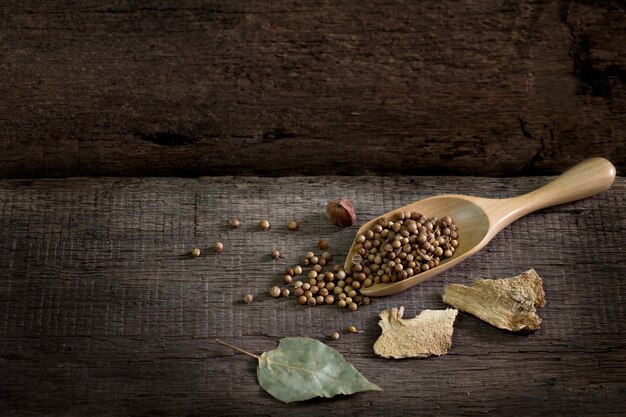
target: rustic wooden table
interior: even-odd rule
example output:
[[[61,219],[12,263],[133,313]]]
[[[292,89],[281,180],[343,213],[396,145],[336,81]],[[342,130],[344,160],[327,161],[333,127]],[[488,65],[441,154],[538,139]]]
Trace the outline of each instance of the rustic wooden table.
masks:
[[[353,313],[331,307],[303,308],[291,300],[269,298],[266,288],[279,281],[285,266],[293,264],[321,238],[327,239],[337,260],[347,250],[356,228],[340,229],[327,222],[322,211],[327,200],[344,195],[355,202],[361,221],[427,195],[457,192],[500,198],[526,192],[546,182],[546,178],[493,179],[462,177],[295,177],[289,178],[219,177],[194,179],[89,179],[0,181],[0,409],[3,415],[300,415],[563,415],[622,414],[625,408],[626,374],[626,267],[624,260],[626,213],[626,179],[618,177],[612,189],[593,198],[533,213],[508,227],[481,252],[458,267],[401,294],[379,299]],[[403,305],[409,317],[425,308],[445,308],[441,300],[443,285],[452,282],[468,283],[472,278],[512,276],[533,266],[543,278],[547,304],[539,313],[544,321],[539,332],[522,336],[503,332],[467,314],[459,314],[449,355],[421,360],[385,360],[374,355],[372,345],[378,335],[377,316],[382,309]],[[322,340],[341,352],[367,377],[385,390],[286,405],[267,395],[256,383],[255,360],[213,344],[218,337],[256,352],[273,349],[284,336],[308,336]],[[366,331],[331,342],[327,335],[352,323]],[[217,238],[224,242],[225,251],[217,256],[208,249]],[[243,221],[243,227],[231,231],[225,224],[234,215]],[[274,224],[268,232],[259,231],[255,224],[265,217]],[[301,230],[289,233],[285,224],[294,217],[301,222]],[[195,245],[204,249],[205,255],[191,259],[188,254]],[[247,306],[240,300],[249,291],[257,301]],[[268,255],[276,247],[285,257],[275,261]]]

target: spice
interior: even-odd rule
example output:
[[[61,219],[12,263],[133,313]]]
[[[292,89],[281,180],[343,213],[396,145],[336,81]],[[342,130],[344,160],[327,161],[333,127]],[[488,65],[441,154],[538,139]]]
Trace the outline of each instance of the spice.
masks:
[[[262,220],[259,222],[259,226],[261,230],[268,230],[270,228],[270,224],[268,220]]]
[[[191,252],[191,255],[194,257],[199,257],[201,254],[201,250],[198,248],[193,248]]]
[[[307,303],[307,299],[304,295],[300,295],[297,300],[300,305],[303,305]]]
[[[298,229],[298,223],[294,220],[292,220],[288,222],[288,226],[287,224],[289,230],[294,231]]]
[[[221,253],[223,251],[224,247],[224,246],[221,241],[220,243],[219,241],[214,244],[213,248],[216,253]]]
[[[243,301],[247,304],[249,304],[253,302],[253,298],[252,294],[246,294],[245,296],[244,294]]]
[[[287,285],[291,284],[293,279],[291,275],[286,274],[283,278],[283,282]]]
[[[230,227],[234,229],[239,227],[241,223],[240,222],[238,219],[234,218],[230,220],[229,225]]]
[[[282,293],[283,297],[288,298],[289,298],[290,294],[290,290],[288,288],[284,288],[282,291]]]
[[[319,240],[317,244],[317,247],[321,250],[327,250],[329,246],[328,247],[328,243],[324,240]]]
[[[365,331],[361,330],[358,330],[354,325],[350,325],[349,327],[348,325],[347,331],[350,333],[361,333]]]
[[[274,286],[272,287],[271,287],[269,292],[271,296],[276,298],[280,296],[281,294],[281,288],[278,286]]]
[[[326,211],[327,217],[335,224],[342,227],[348,227],[353,225],[356,221],[356,214],[353,207],[352,203],[346,198],[342,198],[335,201],[331,201],[327,204]]]
[[[271,257],[274,259],[279,259],[280,257],[280,252],[277,250],[273,250],[271,254]]]
[[[375,343],[374,348],[375,353],[386,358],[426,357],[434,355],[440,356],[446,354],[452,343],[453,326],[458,310],[454,309],[438,310],[424,310],[416,317],[409,319],[403,319],[404,307],[383,310],[380,314],[380,320],[379,324],[382,329],[382,333]]]
[[[338,332],[334,331],[336,332],[332,332],[330,337],[334,340],[338,340],[340,336]]]
[[[291,275],[298,275],[302,274],[302,267],[298,265],[294,267],[293,270],[294,273]]]
[[[514,277],[498,279],[476,279],[470,287],[458,284],[449,284],[444,288],[443,301],[457,309],[467,312],[501,329],[517,332],[522,331],[534,331],[540,328],[541,319],[536,313],[538,308],[545,306],[545,295],[542,285],[542,280],[533,268]]]

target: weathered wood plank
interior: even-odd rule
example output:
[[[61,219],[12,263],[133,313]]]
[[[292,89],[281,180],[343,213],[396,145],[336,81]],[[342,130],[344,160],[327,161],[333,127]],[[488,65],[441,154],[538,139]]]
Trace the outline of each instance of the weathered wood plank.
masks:
[[[533,213],[507,228],[479,254],[459,266],[404,293],[380,299],[352,314],[333,307],[303,308],[293,300],[273,299],[266,295],[267,287],[279,281],[284,266],[293,263],[320,238],[328,239],[336,256],[346,252],[355,229],[337,229],[323,217],[325,201],[342,194],[353,200],[362,220],[431,194],[453,192],[504,197],[530,190],[545,182],[545,178],[498,179],[442,177],[299,177],[272,179],[219,177],[195,179],[93,179],[0,181],[0,406],[3,415],[294,415],[448,415],[471,414],[508,415],[616,415],[623,412],[626,383],[626,339],[624,238],[626,180],[619,177],[611,190],[594,198]],[[548,305],[539,312],[544,321],[540,331],[530,336],[509,335],[463,313],[457,318],[452,348],[447,356],[422,360],[389,361],[375,357],[371,347],[378,334],[377,313],[383,308],[404,305],[409,316],[425,308],[444,308],[440,295],[446,282],[469,282],[471,278],[509,276],[534,266],[543,278]],[[281,336],[304,335],[325,340],[386,391],[284,406],[263,392],[256,384],[255,361],[212,344],[216,336],[257,352],[273,348]],[[224,253],[191,259],[187,254],[196,244],[206,250],[218,237],[226,244]],[[327,340],[329,332],[345,329],[350,323],[367,330],[363,335],[344,334],[337,343]],[[230,231],[225,224],[232,215],[243,220],[243,228]],[[292,234],[284,225],[294,217],[302,222],[300,231]],[[274,224],[268,232],[257,231],[256,223],[264,217]],[[240,300],[245,292],[252,292],[258,301],[246,306]],[[285,258],[275,262],[268,256],[273,247],[280,250]]]
[[[552,1],[385,1],[303,2],[254,0],[201,2],[197,0],[145,2],[87,0],[79,2],[4,2],[0,14],[0,178],[75,176],[191,176],[224,174],[299,175],[384,173],[490,175],[555,174],[592,154],[612,159],[622,176],[626,171],[626,54],[626,16],[620,2]]]

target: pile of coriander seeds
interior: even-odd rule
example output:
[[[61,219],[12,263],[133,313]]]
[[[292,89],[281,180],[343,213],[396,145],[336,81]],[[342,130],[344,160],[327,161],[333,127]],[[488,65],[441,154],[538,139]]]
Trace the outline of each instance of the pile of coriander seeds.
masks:
[[[370,303],[370,298],[358,294],[363,283],[353,276],[354,271],[350,271],[350,274],[346,273],[341,265],[328,266],[333,257],[327,250],[329,245],[324,241],[319,241],[317,247],[325,251],[318,255],[313,252],[308,252],[298,265],[292,268],[287,268],[282,281],[286,284],[293,284],[294,288],[293,294],[297,297],[297,302],[302,305],[315,306],[336,304],[340,308],[346,308],[355,312],[361,304],[366,305]],[[294,280],[301,275],[302,279]]]
[[[364,287],[368,287],[376,283],[392,283],[403,280],[438,266],[443,259],[452,257],[459,244],[457,229],[451,217],[447,216],[440,219],[433,217],[429,218],[417,212],[401,212],[395,219],[381,218],[373,228],[356,237],[356,247],[357,255],[353,256],[354,268],[358,273],[354,276],[362,282]]]
[[[285,284],[294,286],[293,292],[299,304],[311,306],[337,303],[338,307],[356,311],[360,305],[370,304],[370,298],[360,295],[360,289],[369,287],[376,283],[391,283],[403,280],[438,266],[443,259],[452,257],[458,244],[457,228],[449,216],[439,219],[435,217],[428,218],[417,212],[400,213],[395,219],[381,218],[373,228],[356,237],[356,254],[353,258],[353,265],[345,269],[340,265],[328,266],[332,258],[325,241],[318,242],[318,248],[325,251],[318,255],[313,252],[308,252],[298,265],[292,268],[287,268],[283,280]],[[279,288],[274,294],[281,295]]]

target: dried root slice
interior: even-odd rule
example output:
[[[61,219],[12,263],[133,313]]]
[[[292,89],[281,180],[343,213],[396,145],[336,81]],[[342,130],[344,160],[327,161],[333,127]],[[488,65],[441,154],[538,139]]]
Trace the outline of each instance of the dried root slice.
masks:
[[[435,310],[424,310],[416,317],[409,319],[403,320],[404,307],[383,310],[380,314],[381,319],[379,324],[383,332],[374,345],[375,353],[386,358],[428,357],[434,355],[440,356],[446,354],[451,345],[451,340],[453,332],[453,324],[458,313],[457,309]]]
[[[533,268],[514,277],[499,279],[476,279],[470,287],[458,284],[451,284],[446,286],[443,296],[444,302],[459,310],[467,312],[499,328],[515,332],[524,331],[533,331],[540,328],[541,319],[536,313],[536,309],[545,305],[545,295],[542,285],[542,280]]]

